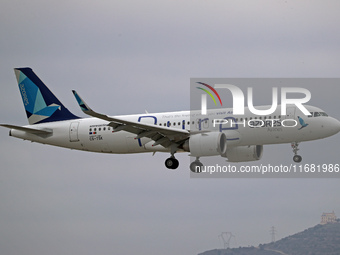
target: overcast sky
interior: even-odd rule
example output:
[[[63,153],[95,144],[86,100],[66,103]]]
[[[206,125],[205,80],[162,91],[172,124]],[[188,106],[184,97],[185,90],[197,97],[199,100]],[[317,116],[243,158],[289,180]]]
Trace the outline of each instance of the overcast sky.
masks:
[[[183,110],[189,110],[189,85],[191,77],[339,77],[340,55],[340,1],[293,1],[289,0],[251,1],[81,1],[3,0],[0,5],[0,80],[2,91],[0,95],[0,122],[26,126],[27,121],[13,70],[16,67],[30,66],[72,112],[83,117],[70,90],[76,89],[96,111],[112,115]],[[166,170],[164,163],[169,154],[107,155],[75,151],[32,143],[9,137],[7,128],[0,130],[1,143],[0,152],[0,253],[8,255],[21,254],[73,254],[136,254],[193,255],[210,249],[223,248],[218,236],[221,232],[231,231],[236,237],[233,247],[252,245],[269,242],[271,225],[276,227],[278,239],[318,224],[322,213],[332,211],[340,216],[340,179],[191,179],[188,170],[189,158],[186,154],[177,155],[181,166],[175,171]],[[302,143],[300,147],[304,162],[339,163],[339,150],[340,134],[323,140]],[[312,102],[339,120],[339,87],[326,90],[321,85],[312,89]],[[261,163],[291,164],[293,154],[289,144],[265,146]]]

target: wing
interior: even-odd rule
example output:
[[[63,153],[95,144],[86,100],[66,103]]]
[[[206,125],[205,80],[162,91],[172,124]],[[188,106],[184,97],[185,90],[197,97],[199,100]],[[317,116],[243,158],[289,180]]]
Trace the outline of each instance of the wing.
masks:
[[[151,145],[153,146],[160,145],[166,148],[173,145],[180,146],[190,136],[189,131],[160,126],[125,120],[116,117],[112,117],[102,114],[96,112],[91,109],[79,95],[76,91],[72,90],[73,93],[82,111],[86,114],[90,116],[111,122],[107,125],[113,127],[115,132],[121,131],[123,130],[131,133],[136,134],[135,139],[146,137],[151,139],[155,142]]]

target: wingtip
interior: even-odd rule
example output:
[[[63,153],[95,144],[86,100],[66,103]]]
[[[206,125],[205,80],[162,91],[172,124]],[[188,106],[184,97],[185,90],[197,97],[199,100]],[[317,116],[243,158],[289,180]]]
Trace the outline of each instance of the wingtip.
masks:
[[[77,90],[72,90],[73,95],[75,96],[78,101],[77,96],[79,97],[77,92],[75,91]]]
[[[78,104],[83,112],[90,111],[91,111],[91,109],[84,101],[75,90],[72,90],[73,93],[78,103]]]

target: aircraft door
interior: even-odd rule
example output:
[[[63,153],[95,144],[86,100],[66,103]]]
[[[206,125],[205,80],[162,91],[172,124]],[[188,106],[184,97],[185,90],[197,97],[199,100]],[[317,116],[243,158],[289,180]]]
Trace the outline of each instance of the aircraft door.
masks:
[[[288,119],[295,119],[295,108],[294,106],[290,106],[288,105],[286,109],[286,114],[285,118]]]
[[[69,132],[70,142],[75,142],[79,141],[78,134],[78,132],[79,122],[71,122]]]

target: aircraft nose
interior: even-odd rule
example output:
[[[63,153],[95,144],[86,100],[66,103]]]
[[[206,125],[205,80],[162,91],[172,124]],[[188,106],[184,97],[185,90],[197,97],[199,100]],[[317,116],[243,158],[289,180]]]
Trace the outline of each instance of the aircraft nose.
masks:
[[[334,118],[332,118],[332,124],[331,126],[335,135],[337,133],[340,132],[340,121]]]
[[[340,120],[339,122],[336,118],[335,121],[336,119],[335,128],[337,131],[337,133],[340,132]]]

